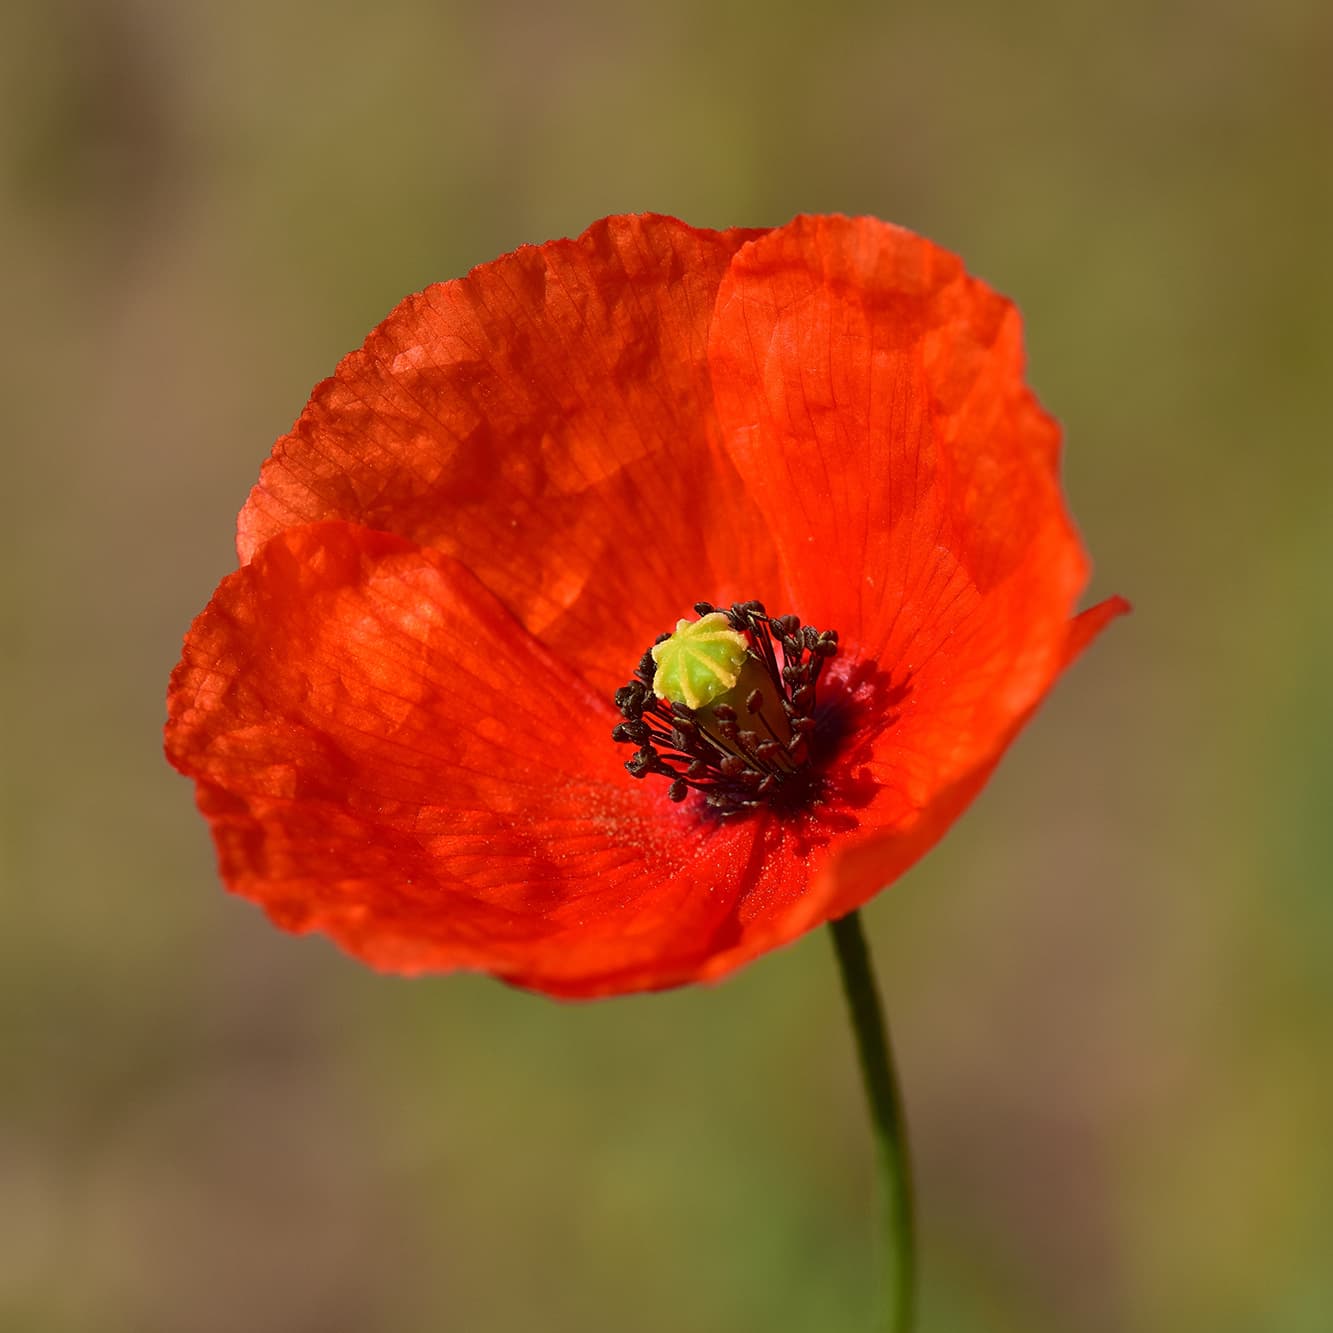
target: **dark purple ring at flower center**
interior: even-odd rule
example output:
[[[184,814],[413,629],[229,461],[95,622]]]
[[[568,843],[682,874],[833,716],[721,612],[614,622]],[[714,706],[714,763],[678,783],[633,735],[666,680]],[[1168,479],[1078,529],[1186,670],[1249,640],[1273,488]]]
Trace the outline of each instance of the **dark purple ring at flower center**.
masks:
[[[657,668],[652,651],[645,652],[631,681],[615,692],[614,701],[624,720],[612,730],[612,740],[638,747],[624,767],[637,779],[653,774],[668,778],[670,800],[683,801],[692,789],[702,795],[708,807],[723,815],[737,815],[794,794],[806,781],[815,722],[816,686],[825,663],[837,654],[838,632],[803,626],[794,614],[769,618],[762,603],[750,600],[723,610],[703,601],[694,605],[700,618],[721,611],[731,629],[744,637],[748,649],[734,686],[711,702],[695,709],[663,697],[654,690]]]

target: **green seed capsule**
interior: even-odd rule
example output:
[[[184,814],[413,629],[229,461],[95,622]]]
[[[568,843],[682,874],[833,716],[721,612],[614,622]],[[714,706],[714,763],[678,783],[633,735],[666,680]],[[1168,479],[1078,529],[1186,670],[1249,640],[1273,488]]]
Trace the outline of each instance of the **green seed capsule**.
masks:
[[[748,645],[744,636],[731,628],[726,615],[721,612],[712,612],[695,621],[679,620],[673,634],[650,650],[656,667],[652,686],[657,697],[695,709],[705,706],[735,686],[746,660]]]

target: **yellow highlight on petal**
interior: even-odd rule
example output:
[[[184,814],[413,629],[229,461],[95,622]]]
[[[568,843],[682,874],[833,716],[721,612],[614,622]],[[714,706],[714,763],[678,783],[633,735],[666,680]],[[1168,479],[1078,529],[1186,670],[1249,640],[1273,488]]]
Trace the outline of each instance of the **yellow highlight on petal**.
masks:
[[[744,635],[731,629],[725,613],[713,612],[695,621],[679,620],[673,634],[650,650],[656,667],[652,686],[657,697],[695,709],[705,706],[734,687],[746,659],[749,645]]]

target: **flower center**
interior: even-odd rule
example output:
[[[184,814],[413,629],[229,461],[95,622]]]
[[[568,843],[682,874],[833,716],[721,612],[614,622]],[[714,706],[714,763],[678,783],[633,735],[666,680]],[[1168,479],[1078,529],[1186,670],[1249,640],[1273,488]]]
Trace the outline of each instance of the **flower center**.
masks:
[[[668,796],[679,803],[694,789],[710,807],[724,815],[743,813],[793,790],[808,769],[818,679],[825,662],[837,654],[837,633],[802,625],[794,614],[769,618],[761,602],[750,601],[722,610],[705,601],[695,605],[698,621],[679,620],[675,632],[662,635],[642,658],[632,680],[616,692],[615,703],[624,720],[611,731],[613,740],[638,747],[625,766],[636,779],[656,774],[669,780]]]

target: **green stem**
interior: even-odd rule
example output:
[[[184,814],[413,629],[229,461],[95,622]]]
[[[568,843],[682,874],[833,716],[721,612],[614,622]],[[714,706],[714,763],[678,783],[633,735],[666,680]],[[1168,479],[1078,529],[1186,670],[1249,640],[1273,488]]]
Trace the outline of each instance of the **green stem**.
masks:
[[[858,910],[830,924],[849,1012],[856,1039],[876,1147],[885,1269],[883,1290],[884,1308],[882,1327],[887,1333],[908,1333],[914,1324],[915,1293],[914,1229],[911,1175],[905,1122],[886,1023]]]

